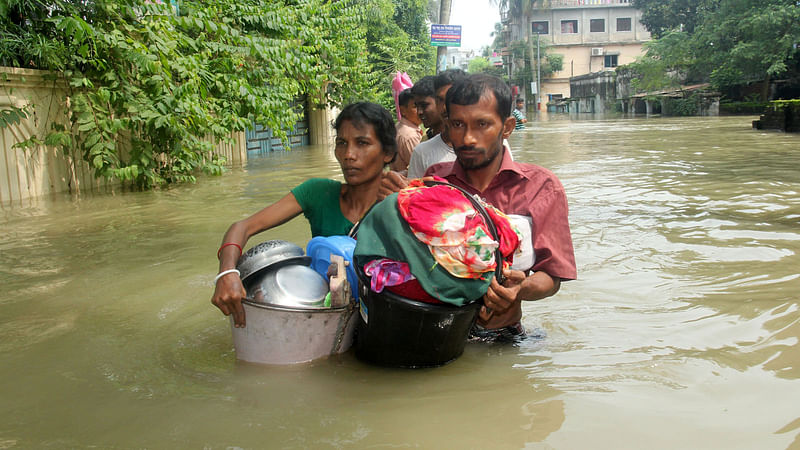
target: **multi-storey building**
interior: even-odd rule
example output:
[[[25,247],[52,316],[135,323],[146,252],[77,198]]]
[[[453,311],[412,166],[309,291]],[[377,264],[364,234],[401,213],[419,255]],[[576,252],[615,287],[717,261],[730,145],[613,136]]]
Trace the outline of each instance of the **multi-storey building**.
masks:
[[[446,53],[447,62],[445,69],[461,69],[466,71],[470,60],[476,56],[475,51],[471,49],[462,49],[458,47],[448,47]]]
[[[641,13],[631,5],[630,0],[551,0],[537,3],[529,13],[515,16],[501,11],[501,16],[511,41],[525,40],[530,36],[534,50],[534,59],[537,35],[542,44],[549,46],[548,53],[563,55],[563,69],[542,79],[540,84],[542,109],[545,102],[557,101],[562,98],[570,97],[570,77],[609,70],[632,62],[643,53],[642,44],[650,39],[650,34],[640,22]],[[535,72],[531,78],[536,79]]]

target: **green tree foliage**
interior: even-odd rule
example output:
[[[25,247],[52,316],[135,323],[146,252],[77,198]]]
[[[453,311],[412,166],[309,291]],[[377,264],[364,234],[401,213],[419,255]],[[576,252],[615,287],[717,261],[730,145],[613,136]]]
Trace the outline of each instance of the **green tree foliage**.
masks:
[[[435,50],[430,45],[430,38],[426,19],[429,13],[427,0],[375,0],[369,2],[366,26],[366,40],[368,48],[368,63],[371,68],[370,73],[374,78],[374,97],[388,108],[394,108],[390,90],[391,82],[397,71],[407,72],[413,81],[435,72]]]
[[[367,58],[363,17],[365,5],[352,1],[305,0],[294,2],[255,0],[211,0],[181,3],[179,15],[170,6],[139,0],[96,0],[92,2],[51,0],[9,0],[4,5],[0,33],[0,56],[3,64],[60,71],[70,84],[70,128],[55,129],[43,142],[80,151],[97,176],[113,178],[144,188],[176,181],[192,181],[197,170],[219,174],[222,162],[212,155],[207,136],[224,139],[233,131],[243,131],[255,121],[274,130],[279,135],[294,124],[298,114],[287,107],[302,93],[340,103],[352,98],[367,98],[372,90]]]
[[[660,37],[647,47],[647,56],[634,65],[644,76],[643,86],[657,86],[660,70],[661,85],[667,85],[676,81],[693,82],[710,81],[715,88],[722,89],[741,84],[763,81],[762,97],[766,99],[769,80],[779,76],[796,78],[800,73],[800,5],[794,0],[703,0],[688,2],[684,0],[635,0],[634,4],[643,10],[643,15],[652,19],[642,20],[651,32]]]
[[[497,76],[506,79],[507,77],[502,67],[494,66],[487,57],[480,56],[474,58],[469,61],[467,71],[470,73],[485,73]]]
[[[468,66],[468,73],[475,73],[486,72],[491,66],[490,61],[485,57],[475,57],[469,61]]]
[[[556,72],[563,70],[563,55],[547,52],[542,63],[542,69],[541,69],[543,77],[549,76]]]
[[[14,105],[9,105],[0,111],[0,130],[9,126],[18,124],[23,120],[29,118],[28,106],[20,108]]]
[[[685,31],[689,33],[693,32],[698,20],[698,14],[705,9],[706,3],[702,0],[633,0],[632,5],[643,12],[641,22],[651,33],[654,38],[660,38],[666,33],[672,31]]]
[[[661,38],[643,44],[647,55],[626,66],[618,68],[618,72],[623,70],[632,71],[637,75],[631,79],[631,84],[636,92],[648,92],[670,88],[678,87],[682,81],[690,78],[689,73],[695,68],[695,58],[692,51],[688,34],[683,32],[668,32]]]
[[[762,80],[768,83],[769,79],[786,74],[790,68],[797,69],[800,55],[796,46],[800,43],[800,7],[795,1],[779,0],[758,1],[722,0],[716,9],[704,14],[702,27],[696,30],[694,37],[696,44],[698,60],[706,62],[712,84],[721,87]]]
[[[510,44],[511,52],[515,60],[523,61],[524,65],[523,69],[516,72],[513,78],[513,83],[522,86],[527,86],[536,79],[537,73],[541,73],[542,78],[549,77],[554,73],[563,69],[563,55],[552,53],[551,48],[546,39],[540,39],[538,55],[541,66],[537,70],[537,53],[535,43],[533,46],[533,52],[529,52],[529,45],[523,41],[515,41]]]

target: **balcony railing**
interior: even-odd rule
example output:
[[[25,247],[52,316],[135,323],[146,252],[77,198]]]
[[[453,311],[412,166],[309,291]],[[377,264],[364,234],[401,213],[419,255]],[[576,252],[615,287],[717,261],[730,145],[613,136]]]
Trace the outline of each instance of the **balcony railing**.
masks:
[[[539,4],[544,8],[574,7],[595,6],[621,5],[628,6],[631,4],[631,0],[550,0],[546,0]]]

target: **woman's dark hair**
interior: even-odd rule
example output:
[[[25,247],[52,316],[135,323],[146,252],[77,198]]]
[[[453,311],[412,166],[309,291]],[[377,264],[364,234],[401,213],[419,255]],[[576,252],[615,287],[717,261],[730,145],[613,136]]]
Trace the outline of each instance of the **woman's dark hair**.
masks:
[[[392,161],[396,155],[396,128],[391,113],[380,105],[368,102],[357,102],[345,106],[334,121],[333,128],[338,132],[341,126],[344,121],[349,121],[358,128],[366,124],[372,125],[374,129],[375,133],[382,145],[382,149],[385,154],[392,156]]]
[[[463,105],[470,105],[478,103],[483,96],[491,93],[495,97],[497,106],[496,111],[502,121],[509,117],[511,113],[512,101],[512,95],[511,90],[507,83],[495,76],[484,74],[473,74],[464,79],[455,82],[452,87],[448,90],[446,97],[446,106],[449,114],[450,104]]]

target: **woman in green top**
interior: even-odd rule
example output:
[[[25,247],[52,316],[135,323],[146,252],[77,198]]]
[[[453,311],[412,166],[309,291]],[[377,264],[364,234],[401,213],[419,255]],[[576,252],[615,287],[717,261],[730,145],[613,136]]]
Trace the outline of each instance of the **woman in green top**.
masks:
[[[336,131],[335,154],[344,175],[345,183],[326,179],[310,179],[295,188],[280,200],[245,219],[232,224],[224,236],[218,255],[220,261],[215,290],[211,301],[226,315],[233,314],[235,327],[245,327],[245,316],[241,301],[245,296],[245,290],[238,275],[233,270],[249,237],[282,224],[303,213],[310,223],[312,236],[346,235],[376,201],[383,168],[394,159],[396,152],[395,135],[396,131],[392,115],[383,107],[374,103],[360,102],[345,106],[333,124]]]

